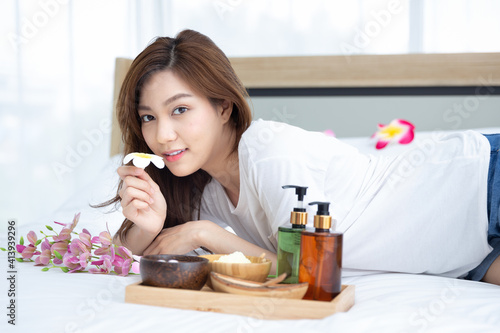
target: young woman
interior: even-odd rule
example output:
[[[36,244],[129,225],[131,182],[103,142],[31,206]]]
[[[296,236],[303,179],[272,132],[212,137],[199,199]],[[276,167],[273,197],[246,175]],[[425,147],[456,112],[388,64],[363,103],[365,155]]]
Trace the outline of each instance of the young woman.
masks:
[[[121,180],[115,202],[120,201],[125,219],[114,240],[129,247],[135,254],[186,253],[203,246],[216,253],[242,252],[257,256],[264,253],[275,262],[278,226],[287,224],[296,199],[293,191],[283,190],[280,186],[290,184],[308,186],[306,201],[329,201],[331,214],[337,221],[337,230],[344,232],[343,275],[383,271],[432,274],[481,280],[500,284],[500,223],[498,219],[500,175],[495,172],[500,136],[496,135],[487,137],[472,131],[433,138],[418,164],[406,153],[393,158],[366,156],[336,139],[285,124],[260,120],[252,122],[245,89],[237,77],[224,53],[207,37],[187,29],[173,38],[158,38],[135,59],[123,83],[118,102],[118,117],[127,154],[133,152],[153,153],[163,157],[167,168],[148,167],[146,171],[132,166],[123,166],[118,169]],[[308,210],[310,218],[316,213],[311,206]],[[229,225],[236,234],[226,230]]]

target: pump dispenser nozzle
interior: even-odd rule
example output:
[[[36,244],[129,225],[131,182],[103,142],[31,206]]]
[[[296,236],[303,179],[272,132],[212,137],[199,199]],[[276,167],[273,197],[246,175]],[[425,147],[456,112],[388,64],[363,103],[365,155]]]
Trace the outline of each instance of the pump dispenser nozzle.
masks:
[[[290,222],[294,225],[307,225],[307,214],[304,205],[303,201],[307,191],[307,187],[300,186],[294,185],[285,185],[281,187],[284,189],[295,188],[295,193],[298,197],[297,206],[292,210]]]
[[[314,217],[314,227],[317,229],[330,229],[332,225],[332,218],[330,215],[329,211],[329,207],[330,203],[328,202],[320,202],[317,201],[309,203],[309,205],[318,205],[318,209],[316,214]]]
[[[306,195],[307,189],[309,187],[305,187],[294,185],[286,185],[282,186],[283,189],[294,188],[296,189],[295,193],[298,197],[298,201],[297,205],[294,209],[295,212],[306,212],[306,208],[305,210],[303,203],[304,197]]]

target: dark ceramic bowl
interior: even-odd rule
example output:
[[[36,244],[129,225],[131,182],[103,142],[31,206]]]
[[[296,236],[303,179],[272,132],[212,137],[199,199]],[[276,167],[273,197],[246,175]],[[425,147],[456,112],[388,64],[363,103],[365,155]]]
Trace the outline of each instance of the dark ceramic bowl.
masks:
[[[203,287],[207,280],[209,272],[209,259],[194,256],[176,255],[161,254],[159,255],[147,255],[142,257],[140,261],[140,272],[142,280],[142,284],[150,286],[199,290]]]

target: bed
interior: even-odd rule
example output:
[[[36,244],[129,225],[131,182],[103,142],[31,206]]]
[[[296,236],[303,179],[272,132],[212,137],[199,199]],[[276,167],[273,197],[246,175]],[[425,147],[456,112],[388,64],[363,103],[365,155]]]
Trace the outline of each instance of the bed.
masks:
[[[355,285],[355,304],[349,311],[332,315],[323,319],[267,320],[238,315],[188,310],[125,303],[125,286],[141,281],[139,275],[118,276],[82,273],[66,274],[55,268],[45,272],[31,263],[15,263],[13,267],[7,267],[8,258],[6,252],[0,252],[0,258],[7,279],[2,277],[2,305],[5,313],[1,322],[1,332],[143,332],[151,331],[184,332],[394,332],[500,332],[500,287],[484,283],[435,276],[392,273],[383,273],[343,278],[343,284]],[[77,212],[82,213],[77,229],[87,228],[93,236],[108,228],[113,234],[124,219],[119,209],[90,209],[89,204],[100,203],[115,195],[118,178],[115,171],[121,162],[121,156],[115,153],[120,149],[115,130],[111,157],[97,179],[90,180],[88,187],[80,189],[47,220],[40,220],[27,224],[15,225],[16,236],[24,236],[31,230],[37,232],[54,221],[69,223]],[[383,150],[376,150],[368,137],[341,138],[366,153],[377,154],[397,154],[406,149],[415,149],[420,143],[434,135],[436,131],[421,131],[417,129],[415,141],[408,145],[393,145]],[[495,126],[477,129],[484,133],[500,132],[500,127]],[[15,326],[8,323],[10,313],[15,313]],[[1,233],[1,244],[6,244],[7,234]],[[118,80],[121,74],[117,71]]]

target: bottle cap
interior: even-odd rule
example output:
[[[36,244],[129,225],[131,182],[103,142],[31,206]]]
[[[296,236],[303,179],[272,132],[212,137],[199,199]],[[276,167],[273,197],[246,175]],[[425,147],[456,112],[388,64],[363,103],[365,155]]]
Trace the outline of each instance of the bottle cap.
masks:
[[[317,229],[330,229],[332,225],[332,218],[329,214],[329,207],[330,203],[328,202],[320,202],[317,201],[309,203],[309,205],[318,205],[318,209],[316,214],[314,217],[314,227]]]

